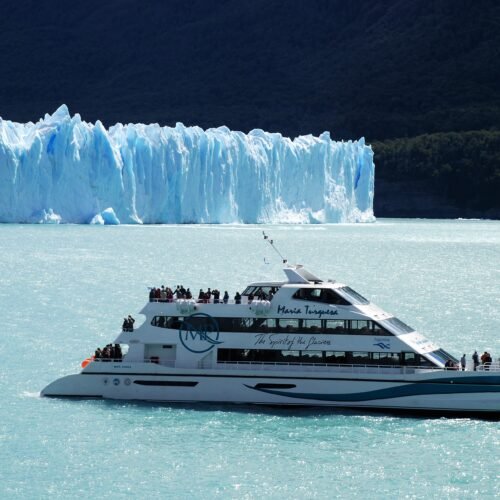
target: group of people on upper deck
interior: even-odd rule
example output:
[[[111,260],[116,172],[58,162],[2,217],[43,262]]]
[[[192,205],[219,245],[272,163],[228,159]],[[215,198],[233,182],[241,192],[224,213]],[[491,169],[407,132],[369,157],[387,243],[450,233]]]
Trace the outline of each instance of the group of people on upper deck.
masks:
[[[150,302],[154,301],[163,302],[173,302],[174,300],[185,299],[189,300],[193,299],[193,295],[189,287],[187,289],[182,285],[178,285],[174,291],[171,287],[162,286],[157,288],[156,287],[150,288],[149,297]],[[205,293],[201,288],[198,295],[197,301],[201,303],[207,303],[212,301],[213,296],[213,303],[219,303],[221,292],[216,289],[212,290],[209,288]],[[227,303],[229,300],[229,295],[227,291],[225,291],[222,302]]]
[[[174,292],[170,287],[166,287],[162,285],[162,286],[157,288],[155,287],[150,288],[149,297],[150,301],[171,302],[175,299],[192,299],[192,294],[189,288],[185,289],[182,285],[178,285]]]
[[[178,285],[174,291],[169,287],[162,286],[160,287],[154,287],[150,288],[149,297],[149,302],[172,302],[179,299],[186,299],[190,300],[194,298],[190,288],[185,289],[183,285]],[[205,291],[200,288],[197,298],[197,303],[220,303],[227,304],[231,298],[226,290],[221,299],[221,292],[217,289],[211,289],[210,287]],[[247,297],[248,303],[252,303],[255,300],[272,300],[273,296],[277,289],[273,287],[266,294],[261,288],[255,293],[250,293]],[[237,291],[233,299],[235,304],[242,304],[242,295]]]
[[[477,370],[480,365],[483,365],[485,371],[489,371],[492,364],[492,358],[491,354],[486,350],[480,357],[476,350],[472,355],[473,372]],[[466,354],[464,353],[460,360],[459,364],[455,363],[453,360],[449,359],[446,361],[445,366],[446,369],[457,370],[461,369],[463,371],[467,370],[466,369],[467,362],[466,358]]]

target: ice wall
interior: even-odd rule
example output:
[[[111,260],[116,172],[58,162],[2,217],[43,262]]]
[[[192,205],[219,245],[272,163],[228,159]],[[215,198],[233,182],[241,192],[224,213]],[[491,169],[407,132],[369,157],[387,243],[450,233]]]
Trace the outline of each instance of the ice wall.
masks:
[[[0,222],[89,223],[108,224],[131,223],[270,223],[349,222],[373,220],[374,175],[373,152],[363,141],[333,142],[325,131],[320,137],[302,136],[292,140],[275,133],[254,130],[247,134],[222,127],[205,131],[198,127],[186,127],[179,123],[174,128],[140,124],[116,125],[106,130],[100,121],[94,124],[83,122],[78,114],[72,117],[64,104],[52,115],[47,115],[37,123],[22,124],[0,119]]]

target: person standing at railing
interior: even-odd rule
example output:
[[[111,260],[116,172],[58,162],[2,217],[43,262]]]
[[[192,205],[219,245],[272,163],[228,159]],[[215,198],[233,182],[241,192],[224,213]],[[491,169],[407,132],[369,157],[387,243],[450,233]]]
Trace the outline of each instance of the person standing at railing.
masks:
[[[464,353],[460,360],[460,364],[462,372],[463,371],[465,371],[466,367],[466,354]]]
[[[132,332],[134,330],[134,326],[135,320],[131,315],[128,315],[127,322],[128,320],[128,327],[129,327],[128,331]]]
[[[484,366],[485,371],[486,370],[489,370],[489,368],[492,362],[492,358],[489,352],[485,351],[481,357],[481,360]]]
[[[472,356],[473,364],[473,370],[476,371],[477,371],[477,367],[478,367],[480,363],[479,362],[479,356],[476,349],[473,354]]]
[[[224,294],[223,299],[223,303],[226,304],[228,303],[229,299],[229,295],[227,291],[225,291]]]

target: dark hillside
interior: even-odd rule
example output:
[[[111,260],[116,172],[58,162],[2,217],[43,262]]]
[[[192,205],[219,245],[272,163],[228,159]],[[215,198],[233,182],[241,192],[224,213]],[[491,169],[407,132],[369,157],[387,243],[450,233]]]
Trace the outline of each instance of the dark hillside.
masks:
[[[500,122],[500,2],[493,0],[374,0],[370,2],[351,0],[254,0],[250,1],[228,0],[119,0],[53,1],[15,0],[0,3],[0,116],[17,121],[35,120],[64,103],[88,121],[102,120],[107,126],[119,122],[156,122],[172,126],[176,121],[208,127],[223,125],[245,131],[258,127],[292,136],[329,130],[334,138],[356,138],[364,135],[369,142],[443,132],[464,132],[472,130],[497,130]],[[375,162],[387,176],[387,149]]]

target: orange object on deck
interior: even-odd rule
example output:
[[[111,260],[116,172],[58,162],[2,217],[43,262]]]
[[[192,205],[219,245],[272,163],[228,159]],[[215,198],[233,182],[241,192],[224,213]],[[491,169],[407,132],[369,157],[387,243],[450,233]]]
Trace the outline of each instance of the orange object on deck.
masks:
[[[84,368],[90,363],[93,361],[94,357],[93,356],[91,357],[87,358],[81,362],[81,367]]]

